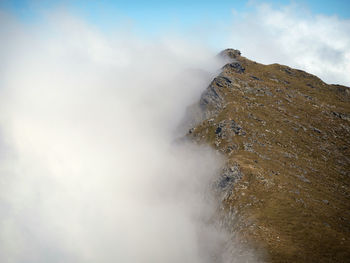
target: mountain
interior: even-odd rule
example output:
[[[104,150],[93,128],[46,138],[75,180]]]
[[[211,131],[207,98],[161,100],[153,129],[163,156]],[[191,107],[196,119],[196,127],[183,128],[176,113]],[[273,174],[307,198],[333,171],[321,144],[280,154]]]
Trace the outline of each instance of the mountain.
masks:
[[[218,54],[228,62],[222,69],[221,73],[215,77],[202,95],[198,104],[192,107],[192,112],[199,113],[187,135],[192,140],[201,144],[208,144],[226,156],[226,165],[216,183],[216,189],[221,194],[225,225],[233,233],[239,233],[243,242],[247,242],[252,246],[266,251],[264,258],[267,262],[350,262],[350,88],[344,86],[326,84],[319,78],[304,71],[277,64],[263,65],[243,57],[239,50],[227,49]]]

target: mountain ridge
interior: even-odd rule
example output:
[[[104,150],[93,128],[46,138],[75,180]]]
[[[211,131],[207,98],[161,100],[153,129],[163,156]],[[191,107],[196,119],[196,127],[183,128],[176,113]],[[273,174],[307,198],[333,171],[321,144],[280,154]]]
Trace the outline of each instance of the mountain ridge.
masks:
[[[233,49],[226,49],[219,54],[227,63],[223,66],[220,74],[213,79],[192,111],[199,113],[187,135],[193,141],[210,145],[219,152],[226,156],[227,163],[217,181],[216,187],[222,196],[222,207],[226,212],[223,220],[229,231],[239,233],[242,239],[258,249],[264,249],[267,253],[262,260],[270,262],[349,262],[350,256],[350,149],[350,88],[340,85],[330,85],[325,83],[318,77],[301,70],[278,64],[264,65],[250,60],[242,56],[240,51]]]

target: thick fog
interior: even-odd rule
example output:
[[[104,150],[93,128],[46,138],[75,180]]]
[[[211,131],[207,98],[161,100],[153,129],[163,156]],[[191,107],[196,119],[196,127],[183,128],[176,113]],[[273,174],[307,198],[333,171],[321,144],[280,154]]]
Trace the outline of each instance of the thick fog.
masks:
[[[210,196],[210,182],[223,164],[221,157],[208,148],[197,146],[182,139],[186,131],[178,129],[187,106],[197,101],[213,75],[221,67],[221,62],[214,60],[215,54],[200,46],[171,38],[148,41],[137,36],[118,33],[104,35],[77,18],[62,14],[55,14],[43,24],[26,26],[5,14],[1,14],[0,59],[0,174],[0,262],[51,262],[153,262],[236,262],[236,257],[224,256],[227,237],[215,224],[209,224],[217,205]]]

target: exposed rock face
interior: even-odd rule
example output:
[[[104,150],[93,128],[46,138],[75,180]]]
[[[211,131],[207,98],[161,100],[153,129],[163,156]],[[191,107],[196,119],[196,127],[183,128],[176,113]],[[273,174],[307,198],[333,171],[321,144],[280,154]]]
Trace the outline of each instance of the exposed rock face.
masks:
[[[248,60],[238,50],[228,49],[220,53],[228,62],[222,69],[221,74],[214,79],[201,97],[199,104],[202,111],[203,119],[199,124],[191,128],[188,136],[199,143],[208,143],[227,156],[227,166],[218,179],[217,188],[222,194],[223,206],[227,212],[226,223],[240,232],[245,240],[259,247],[265,248],[268,254],[266,260],[270,262],[350,262],[350,88],[337,85],[328,85],[316,77],[303,71],[276,64],[264,65]],[[229,219],[233,209],[238,216],[238,220],[231,224]]]

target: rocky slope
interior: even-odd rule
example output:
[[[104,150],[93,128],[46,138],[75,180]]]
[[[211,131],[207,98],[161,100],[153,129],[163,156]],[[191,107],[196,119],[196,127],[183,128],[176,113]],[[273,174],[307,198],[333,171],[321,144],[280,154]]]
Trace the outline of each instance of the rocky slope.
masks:
[[[201,112],[200,120],[189,130],[188,137],[199,143],[208,143],[220,152],[227,156],[227,164],[218,181],[216,186],[222,197],[222,204],[226,214],[225,225],[235,233],[240,233],[243,240],[258,248],[264,249],[267,253],[263,259],[269,262],[350,262],[350,89],[343,86],[326,84],[317,77],[300,70],[277,64],[267,65],[260,64],[243,57],[238,50],[228,49],[220,53],[230,62],[222,68],[222,72],[214,79],[203,94],[197,107]]]

